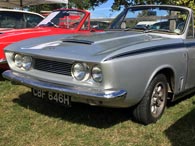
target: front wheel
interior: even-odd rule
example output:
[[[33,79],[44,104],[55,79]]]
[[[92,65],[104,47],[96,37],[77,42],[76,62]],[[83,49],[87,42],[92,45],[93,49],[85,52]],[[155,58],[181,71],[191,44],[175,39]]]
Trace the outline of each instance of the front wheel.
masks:
[[[166,104],[167,100],[168,90],[167,80],[164,74],[159,74],[154,77],[154,78],[147,89],[145,94],[143,98],[140,102],[135,108],[133,112],[134,116],[138,122],[142,123],[146,125],[151,123],[155,123],[162,115],[164,111]]]

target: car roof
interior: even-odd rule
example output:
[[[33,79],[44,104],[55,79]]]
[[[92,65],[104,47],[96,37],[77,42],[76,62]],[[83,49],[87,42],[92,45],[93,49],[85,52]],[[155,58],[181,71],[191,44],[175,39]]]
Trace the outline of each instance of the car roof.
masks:
[[[10,12],[15,12],[26,13],[31,14],[38,15],[44,18],[45,17],[40,14],[35,12],[26,11],[24,10],[12,9],[0,8],[0,13],[1,11]]]

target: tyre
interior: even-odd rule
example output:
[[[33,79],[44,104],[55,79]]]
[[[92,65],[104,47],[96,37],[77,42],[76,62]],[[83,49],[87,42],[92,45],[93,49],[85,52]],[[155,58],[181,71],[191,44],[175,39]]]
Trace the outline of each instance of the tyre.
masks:
[[[168,89],[167,80],[164,74],[159,74],[155,76],[149,85],[142,100],[140,102],[134,109],[133,113],[136,120],[137,121],[145,125],[152,123],[155,123],[162,115],[166,106],[167,101]]]

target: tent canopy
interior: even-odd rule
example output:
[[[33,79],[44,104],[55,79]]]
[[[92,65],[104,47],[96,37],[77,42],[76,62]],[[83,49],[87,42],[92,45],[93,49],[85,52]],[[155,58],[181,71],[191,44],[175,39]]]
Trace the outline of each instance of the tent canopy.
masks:
[[[0,0],[0,7],[3,8],[1,7],[8,8],[21,8],[27,6],[34,5],[45,4],[60,3],[64,4],[68,4],[68,0]]]

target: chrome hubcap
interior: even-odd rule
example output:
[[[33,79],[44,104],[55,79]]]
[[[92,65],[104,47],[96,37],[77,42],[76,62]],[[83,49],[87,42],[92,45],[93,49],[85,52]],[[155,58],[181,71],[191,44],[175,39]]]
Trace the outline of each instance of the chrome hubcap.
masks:
[[[151,99],[151,112],[154,117],[158,117],[162,112],[164,108],[165,104],[166,96],[165,98],[166,94],[165,87],[163,84],[164,83],[160,83],[156,84],[156,85],[153,91]]]

